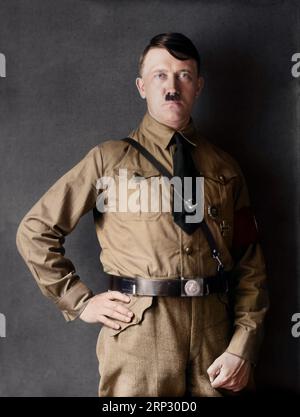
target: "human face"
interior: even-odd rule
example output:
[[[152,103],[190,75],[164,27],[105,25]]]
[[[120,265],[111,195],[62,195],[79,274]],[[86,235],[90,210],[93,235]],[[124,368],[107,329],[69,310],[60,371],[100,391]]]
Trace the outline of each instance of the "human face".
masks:
[[[146,99],[148,110],[151,116],[160,122],[177,130],[181,129],[188,124],[193,106],[196,98],[200,94],[204,81],[197,73],[197,64],[194,59],[190,59],[182,61],[175,58],[165,48],[152,48],[148,52],[144,60],[141,77],[136,78],[136,84],[142,98]],[[170,95],[176,100],[166,100]]]

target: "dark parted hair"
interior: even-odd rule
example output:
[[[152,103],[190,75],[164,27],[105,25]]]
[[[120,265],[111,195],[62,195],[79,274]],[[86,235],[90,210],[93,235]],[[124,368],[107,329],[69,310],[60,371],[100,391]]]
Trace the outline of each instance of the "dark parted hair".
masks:
[[[200,75],[200,57],[197,49],[190,39],[184,35],[180,33],[174,32],[167,32],[154,36],[144,50],[139,59],[139,74],[141,75],[143,65],[146,55],[150,49],[155,48],[163,48],[167,50],[174,57],[180,60],[194,59],[197,63],[197,67],[198,75]]]

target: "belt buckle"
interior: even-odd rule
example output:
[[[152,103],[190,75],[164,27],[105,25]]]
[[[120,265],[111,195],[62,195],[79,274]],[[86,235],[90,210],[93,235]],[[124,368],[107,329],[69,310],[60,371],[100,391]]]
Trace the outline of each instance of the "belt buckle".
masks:
[[[182,282],[181,289],[181,296],[189,296],[187,297],[196,296],[203,296],[204,294],[204,279],[202,278],[186,279],[183,277],[181,277]]]

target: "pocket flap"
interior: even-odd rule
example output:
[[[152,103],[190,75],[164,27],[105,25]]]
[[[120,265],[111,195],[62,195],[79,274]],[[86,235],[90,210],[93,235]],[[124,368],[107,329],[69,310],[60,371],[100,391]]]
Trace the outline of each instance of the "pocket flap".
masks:
[[[161,175],[159,171],[153,168],[154,169],[150,169],[146,170],[142,168],[138,167],[134,168],[119,167],[113,169],[114,175],[119,176],[120,176],[120,172],[119,171],[120,169],[125,170],[127,170],[127,178],[136,177],[142,177],[147,178],[155,176],[159,176]]]
[[[238,176],[238,175],[235,171],[228,169],[224,169],[217,172],[203,172],[204,178],[206,178],[211,179],[222,184],[226,184],[234,178]]]
[[[128,307],[134,314],[130,322],[127,323],[122,321],[117,320],[113,320],[120,325],[120,328],[118,329],[107,328],[108,333],[110,336],[114,336],[118,334],[124,330],[128,327],[139,323],[142,321],[145,310],[149,308],[152,304],[153,300],[153,296],[145,296],[135,295],[129,294],[131,299],[129,303],[125,303],[126,307]]]

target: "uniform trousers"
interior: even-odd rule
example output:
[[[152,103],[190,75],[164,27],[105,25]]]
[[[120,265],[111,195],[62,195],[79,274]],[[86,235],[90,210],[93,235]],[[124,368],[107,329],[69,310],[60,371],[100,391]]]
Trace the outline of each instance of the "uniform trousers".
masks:
[[[203,297],[182,297],[130,295],[131,300],[127,305],[134,313],[134,317],[130,323],[117,322],[122,326],[117,330],[103,326],[100,331],[96,349],[99,365],[100,380],[98,396],[103,397],[131,397],[144,396],[148,397],[223,396],[226,390],[213,388],[208,377],[207,370],[214,360],[226,350],[231,337],[232,327],[226,304],[228,302],[226,294],[211,294]]]

